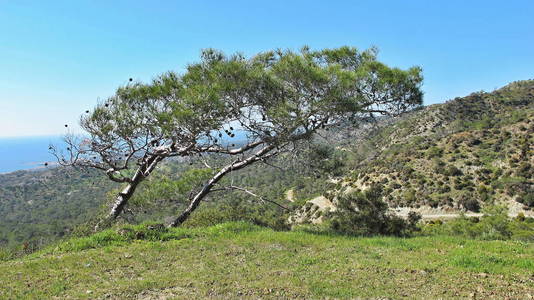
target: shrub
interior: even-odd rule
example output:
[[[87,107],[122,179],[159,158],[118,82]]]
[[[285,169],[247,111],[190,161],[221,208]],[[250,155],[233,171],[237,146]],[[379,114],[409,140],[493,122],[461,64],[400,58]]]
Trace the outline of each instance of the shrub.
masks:
[[[448,176],[458,176],[463,174],[461,170],[460,170],[456,167],[452,165],[450,165],[445,168],[442,174]]]
[[[404,192],[403,192],[402,196],[403,196],[405,203],[409,204],[413,204],[416,200],[415,190],[412,188],[411,188]]]
[[[445,166],[446,164],[441,160],[436,158],[434,159],[433,160],[433,168],[434,172],[435,172],[439,174],[443,174],[444,172]]]
[[[534,176],[534,169],[532,169],[530,164],[527,162],[521,162],[517,168],[517,172],[516,170],[517,175],[521,177],[530,178],[533,176]]]
[[[437,190],[441,193],[447,193],[451,191],[449,190],[451,190],[449,185],[443,185]]]
[[[471,198],[463,198],[459,200],[459,203],[464,209],[475,212],[479,212],[480,210],[480,206],[479,202],[475,199]]]
[[[490,202],[492,199],[492,195],[491,197],[492,191],[490,188],[483,185],[480,185],[477,189],[477,191],[482,202]]]
[[[311,144],[309,150],[304,153],[305,158],[308,165],[313,169],[316,174],[330,174],[334,176],[338,176],[342,174],[342,169],[345,165],[346,158],[344,156],[344,152],[336,151],[334,147],[328,144]]]
[[[15,256],[12,250],[11,250],[0,248],[0,262],[9,260],[11,259]]]
[[[325,214],[328,228],[336,232],[346,234],[363,236],[380,235],[408,236],[416,229],[416,224],[421,217],[416,214],[410,214],[408,220],[405,220],[388,212],[388,206],[382,199],[382,190],[380,186],[375,185],[365,191],[339,195],[337,206],[337,210]]]
[[[422,226],[422,233],[428,235],[448,235],[461,236],[478,239],[489,240],[507,240],[511,239],[525,241],[534,241],[534,219],[521,217],[513,218],[508,217],[507,212],[507,207],[503,206],[491,205],[483,208],[484,215],[480,218],[469,218],[463,215],[458,218],[441,224],[433,222]]]
[[[210,226],[223,223],[241,221],[248,222],[253,224],[271,228],[275,230],[288,230],[289,226],[286,221],[288,217],[287,213],[278,208],[274,208],[265,204],[258,205],[248,202],[236,200],[217,204],[211,203],[199,208],[183,225],[187,227],[201,227]]]
[[[527,191],[527,193],[519,195],[517,198],[517,201],[531,208],[534,208],[534,193],[530,192],[529,194]]]
[[[430,158],[441,157],[443,153],[443,149],[435,146],[433,147],[432,147],[427,150],[427,154],[428,158]]]

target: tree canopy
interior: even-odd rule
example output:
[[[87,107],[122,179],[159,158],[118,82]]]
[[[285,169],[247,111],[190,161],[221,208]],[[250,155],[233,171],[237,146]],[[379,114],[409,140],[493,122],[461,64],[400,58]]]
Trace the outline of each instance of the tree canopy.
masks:
[[[227,55],[214,49],[203,50],[200,61],[189,65],[184,73],[166,72],[148,83],[130,81],[118,89],[115,94],[81,117],[81,125],[88,135],[80,140],[70,135],[66,139],[68,146],[66,156],[52,149],[61,164],[101,169],[114,181],[125,183],[125,188],[119,194],[109,214],[110,219],[118,216],[140,182],[149,175],[163,159],[174,156],[199,157],[217,153],[235,158],[227,166],[205,166],[213,171],[212,176],[197,190],[190,191],[190,205],[171,225],[178,225],[184,221],[200,202],[218,183],[224,175],[259,161],[263,161],[288,149],[293,149],[310,140],[317,131],[341,124],[366,122],[379,115],[397,115],[422,104],[421,69],[416,66],[405,70],[390,67],[378,61],[376,48],[362,51],[349,47],[314,51],[304,46],[300,51],[283,50],[267,51],[250,57],[240,54]],[[237,139],[236,134],[245,138]]]

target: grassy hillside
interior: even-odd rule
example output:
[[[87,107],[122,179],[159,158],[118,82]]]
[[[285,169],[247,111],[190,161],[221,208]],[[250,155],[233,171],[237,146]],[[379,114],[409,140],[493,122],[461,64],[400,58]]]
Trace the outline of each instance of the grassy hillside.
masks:
[[[277,299],[284,298],[353,298],[357,297],[418,298],[431,299],[435,298],[526,299],[534,295],[534,244],[505,241],[478,241],[446,237],[422,237],[405,239],[385,237],[363,238],[307,233],[302,231],[278,232],[244,223],[227,223],[208,228],[163,230],[157,226],[142,225],[105,231],[89,237],[71,240],[24,258],[0,263],[0,298],[43,298],[110,299],[225,298]]]

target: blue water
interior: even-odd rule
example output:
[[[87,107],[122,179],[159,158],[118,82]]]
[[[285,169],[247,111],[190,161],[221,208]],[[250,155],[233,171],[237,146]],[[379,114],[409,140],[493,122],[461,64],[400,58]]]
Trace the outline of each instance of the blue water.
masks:
[[[48,162],[50,166],[54,165],[56,161],[55,157],[49,153],[48,149],[51,144],[56,145],[60,148],[64,148],[65,144],[60,136],[48,136],[46,137],[27,137],[5,138],[0,138],[0,174],[19,170],[38,169],[45,168],[44,163]],[[223,136],[224,144],[234,143],[238,144],[246,141],[246,135],[244,131],[236,130],[235,132],[236,136],[231,139],[225,135]]]
[[[48,148],[50,144],[62,145],[62,138],[55,136],[49,136],[45,137],[27,137],[5,138],[0,138],[0,173],[6,173],[21,170],[44,168],[44,162],[56,162],[55,158],[50,154]]]

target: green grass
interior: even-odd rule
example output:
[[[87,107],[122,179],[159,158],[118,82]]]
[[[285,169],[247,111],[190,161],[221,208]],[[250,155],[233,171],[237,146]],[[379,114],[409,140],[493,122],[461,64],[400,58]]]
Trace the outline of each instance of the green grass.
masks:
[[[512,297],[522,299],[534,294],[534,244],[509,241],[480,241],[451,237],[435,237],[398,238],[386,237],[363,238],[309,233],[301,231],[279,232],[243,223],[228,223],[211,227],[196,229],[148,230],[145,225],[129,227],[125,230],[108,230],[89,237],[70,240],[25,257],[0,263],[0,298],[16,299],[71,298],[146,299],[187,298],[199,299],[210,298],[297,298],[301,299],[370,297],[411,298],[450,298],[475,296],[479,299]]]

